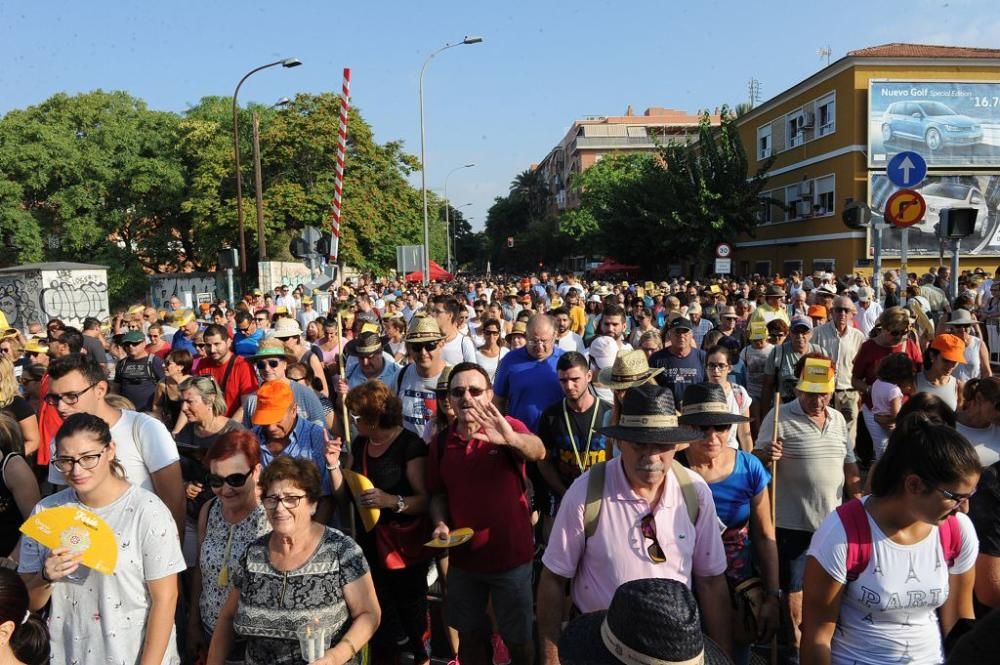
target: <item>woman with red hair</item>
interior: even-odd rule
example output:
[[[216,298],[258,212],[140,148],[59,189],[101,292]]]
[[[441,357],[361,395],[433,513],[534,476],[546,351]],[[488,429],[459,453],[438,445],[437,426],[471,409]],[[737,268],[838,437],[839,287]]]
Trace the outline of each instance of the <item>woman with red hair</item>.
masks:
[[[271,530],[257,490],[257,484],[262,470],[259,444],[256,437],[248,431],[240,430],[223,434],[206,452],[203,462],[209,471],[205,482],[216,496],[203,506],[198,518],[198,560],[192,571],[191,595],[187,645],[191,656],[195,658],[206,650],[220,612],[232,589],[232,572],[248,544]],[[236,642],[226,663],[243,663],[244,643]]]

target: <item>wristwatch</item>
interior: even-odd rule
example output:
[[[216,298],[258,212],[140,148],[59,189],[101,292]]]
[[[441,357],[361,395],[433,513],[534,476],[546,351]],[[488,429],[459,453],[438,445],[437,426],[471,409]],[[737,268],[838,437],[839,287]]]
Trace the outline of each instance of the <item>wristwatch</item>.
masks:
[[[326,469],[329,471],[333,471],[338,469],[342,466],[341,465],[339,461],[332,465],[328,464],[326,465]]]
[[[401,495],[397,495],[396,512],[401,513],[405,511],[407,507],[407,505]]]

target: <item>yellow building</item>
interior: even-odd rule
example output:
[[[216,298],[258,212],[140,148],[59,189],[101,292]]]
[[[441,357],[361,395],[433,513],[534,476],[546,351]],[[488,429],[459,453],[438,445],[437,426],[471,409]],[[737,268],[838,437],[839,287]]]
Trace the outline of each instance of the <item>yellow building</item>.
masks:
[[[738,123],[752,172],[773,155],[761,211],[761,224],[754,237],[739,237],[734,243],[733,268],[735,274],[787,274],[794,269],[807,273],[819,270],[870,272],[873,250],[867,230],[849,230],[840,218],[849,199],[869,204],[878,219],[886,198],[895,188],[885,177],[886,165],[894,153],[911,149],[926,157],[930,176],[917,186],[929,203],[926,220],[909,231],[909,271],[918,271],[938,263],[940,245],[932,229],[940,206],[970,205],[982,209],[976,235],[963,242],[963,251],[970,250],[961,267],[981,266],[992,271],[1000,261],[1000,75],[1000,50],[901,44],[891,44],[854,51],[742,116]],[[886,232],[883,267],[899,265],[900,231]]]

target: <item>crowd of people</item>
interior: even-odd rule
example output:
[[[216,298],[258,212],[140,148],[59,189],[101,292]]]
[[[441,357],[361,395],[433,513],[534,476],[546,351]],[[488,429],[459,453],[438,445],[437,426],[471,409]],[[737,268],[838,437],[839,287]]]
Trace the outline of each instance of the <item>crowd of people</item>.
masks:
[[[175,295],[162,310],[139,303],[108,319],[39,322],[0,333],[0,662],[191,664],[428,664],[432,655],[462,665],[625,663],[750,663],[763,657],[787,664],[992,663],[1000,593],[1000,377],[992,376],[987,326],[1000,318],[1000,272],[951,275],[943,267],[925,275],[886,273],[877,292],[863,275],[817,274],[650,282],[584,282],[572,274],[473,278],[421,287],[386,279],[357,279],[322,293],[286,287],[187,309]],[[35,513],[62,505],[95,514],[113,531],[119,552],[113,575],[90,569],[71,542],[51,549],[18,530]]]

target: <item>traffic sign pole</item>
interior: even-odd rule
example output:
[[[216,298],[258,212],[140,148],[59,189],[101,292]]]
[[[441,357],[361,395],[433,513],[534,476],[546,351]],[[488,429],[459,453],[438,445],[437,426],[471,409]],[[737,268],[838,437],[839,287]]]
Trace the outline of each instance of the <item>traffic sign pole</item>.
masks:
[[[908,275],[907,263],[908,255],[908,244],[909,228],[903,228],[901,232],[900,259],[900,270],[901,274],[900,277],[903,281],[903,276]]]

